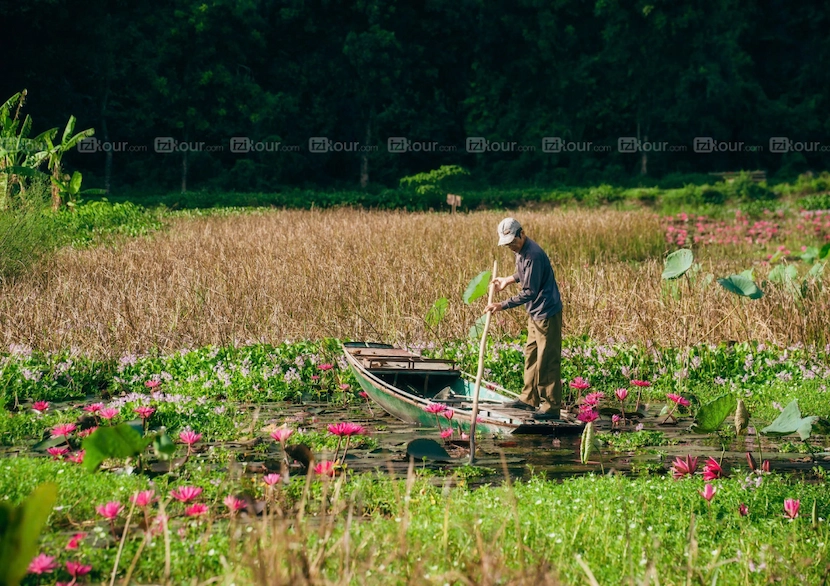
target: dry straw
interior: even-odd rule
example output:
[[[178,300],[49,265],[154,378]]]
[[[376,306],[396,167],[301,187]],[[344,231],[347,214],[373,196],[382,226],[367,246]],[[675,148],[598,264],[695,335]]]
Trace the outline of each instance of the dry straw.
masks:
[[[339,209],[323,211],[276,211],[232,216],[173,219],[168,231],[111,247],[65,251],[0,289],[0,344],[25,343],[40,349],[76,348],[94,355],[111,356],[127,351],[167,350],[204,345],[331,337],[379,340],[399,343],[463,337],[481,312],[482,302],[468,308],[460,299],[465,286],[475,274],[490,267],[495,257],[501,267],[512,267],[512,253],[496,246],[496,227],[504,212],[457,214],[382,212]],[[826,324],[830,322],[830,293],[814,286],[807,301],[797,302],[787,290],[771,291],[759,301],[742,300],[701,278],[708,271],[719,277],[748,268],[748,249],[700,253],[701,279],[678,286],[676,296],[668,295],[660,278],[666,247],[659,218],[646,212],[579,210],[549,212],[527,210],[513,213],[551,256],[564,298],[564,334],[678,345],[752,338],[778,343],[826,343]],[[495,335],[520,333],[526,315],[515,309],[494,319]],[[450,301],[444,321],[432,331],[422,319],[434,301],[443,296]]]

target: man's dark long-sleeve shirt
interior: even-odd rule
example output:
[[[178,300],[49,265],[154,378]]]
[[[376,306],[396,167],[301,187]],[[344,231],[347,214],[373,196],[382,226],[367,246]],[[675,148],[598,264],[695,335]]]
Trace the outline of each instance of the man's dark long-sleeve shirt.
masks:
[[[525,242],[521,249],[516,255],[516,272],[513,276],[522,288],[520,293],[501,303],[504,310],[524,304],[531,318],[535,320],[546,319],[561,312],[562,304],[559,290],[549,258],[539,245],[527,237]]]

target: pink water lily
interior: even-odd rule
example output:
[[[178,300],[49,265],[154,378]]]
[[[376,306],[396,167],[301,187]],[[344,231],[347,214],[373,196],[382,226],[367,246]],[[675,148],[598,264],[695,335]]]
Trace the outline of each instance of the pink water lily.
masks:
[[[440,403],[428,403],[423,409],[428,413],[439,414],[447,410],[448,408],[447,406]]]
[[[148,406],[139,406],[134,409],[134,412],[138,414],[140,418],[145,419],[143,420],[149,419],[156,410],[154,407]]]
[[[650,387],[651,385],[650,381],[644,380],[635,379],[630,381],[631,385],[643,388],[646,387]]]
[[[621,402],[625,401],[628,395],[628,389],[624,388],[620,388],[616,389],[615,394],[616,398]]]
[[[441,438],[446,440],[451,438],[453,434],[453,430],[452,428],[448,428],[446,429],[441,431],[440,434]]]
[[[81,542],[87,535],[87,533],[81,532],[79,533],[75,533],[69,540],[65,548],[67,550],[77,550]]]
[[[798,515],[799,510],[800,506],[800,500],[794,499],[786,499],[784,502],[784,511],[786,516],[790,519],[795,519]]]
[[[143,491],[139,491],[130,497],[130,501],[139,507],[146,507],[155,501],[155,494],[153,490],[147,490]]]
[[[674,479],[678,480],[687,475],[691,476],[694,475],[697,469],[698,459],[699,458],[688,455],[683,460],[679,456],[673,461],[672,471]]]
[[[352,386],[346,383],[341,383],[339,386],[340,390],[343,391],[348,391],[351,387]]]
[[[28,567],[28,573],[39,575],[52,572],[59,566],[55,561],[55,557],[42,554],[40,554],[32,559]]]
[[[272,473],[262,477],[265,484],[269,486],[273,486],[279,482],[281,478],[281,474]]]
[[[585,403],[593,406],[597,406],[601,400],[605,397],[604,393],[600,392],[593,392],[587,394],[584,399]]]
[[[574,378],[574,380],[569,383],[570,387],[580,391],[587,389],[591,386],[589,382],[583,378],[578,376]]]
[[[322,461],[315,465],[314,471],[315,475],[333,477],[335,472],[334,466],[335,466],[334,462],[330,461]]]
[[[189,430],[185,430],[179,433],[179,441],[191,447],[202,439],[202,434]]]
[[[577,417],[578,420],[584,423],[589,423],[594,421],[598,419],[599,415],[597,411],[592,409],[590,410],[585,410],[580,412]]]
[[[185,509],[186,516],[191,517],[197,517],[202,515],[208,512],[209,508],[206,504],[200,503],[194,503]]]
[[[333,365],[329,363],[325,363],[318,366],[319,370],[324,371],[331,370],[333,367]]]
[[[77,578],[84,575],[88,574],[92,569],[92,565],[85,565],[79,562],[71,561],[66,561],[66,567],[67,571],[73,578]]]
[[[74,423],[62,423],[64,424],[59,424],[52,428],[51,433],[52,438],[62,437],[67,437],[73,433],[77,428]]]
[[[723,470],[721,466],[714,458],[710,457],[704,465],[703,472],[703,477],[705,481],[709,481],[721,478],[723,474]]]
[[[99,415],[102,419],[109,420],[114,418],[119,415],[119,409],[115,408],[105,408],[100,410]]]
[[[32,409],[38,412],[38,413],[42,413],[49,409],[49,402],[45,401],[37,401],[32,404]]]
[[[292,435],[294,430],[286,427],[280,427],[270,433],[270,435],[274,440],[284,444],[285,441]]]
[[[365,399],[369,399],[369,394],[365,391],[361,391],[357,394],[359,394],[359,396]]]
[[[446,419],[451,421],[453,419],[454,415],[454,410],[450,408],[449,408],[441,412],[441,417],[442,416]]]
[[[104,408],[104,403],[94,403],[84,406],[83,410],[89,413],[95,414],[99,412],[100,410]]]
[[[154,389],[160,386],[160,384],[161,384],[159,380],[151,379],[152,380],[147,380],[145,383],[145,387],[149,388],[150,389]]]
[[[738,508],[739,515],[742,516],[747,516],[749,513],[748,507],[745,503],[741,503]]]
[[[82,464],[85,456],[85,450],[80,450],[71,454],[66,457],[67,461],[72,462],[78,464]]]
[[[77,435],[81,438],[87,437],[93,433],[98,429],[98,426],[92,426],[92,427],[78,431]]]
[[[614,414],[612,417],[612,425],[616,427],[617,426],[619,425],[622,420],[622,417],[618,414]]]
[[[199,496],[203,491],[202,487],[186,486],[182,486],[170,492],[171,496],[175,499],[183,503],[189,503]]]
[[[230,511],[232,515],[238,512],[247,508],[247,504],[245,500],[239,498],[233,495],[227,495],[223,501]]]
[[[124,507],[117,501],[110,501],[103,505],[96,506],[96,512],[103,517],[108,520],[112,520],[116,518],[123,509]]]
[[[715,487],[711,484],[707,483],[705,486],[703,491],[699,491],[699,494],[708,502],[706,503],[711,503],[711,501],[715,495],[717,491]]]
[[[673,402],[677,405],[680,405],[686,407],[690,406],[690,401],[682,396],[672,393],[668,393],[667,396],[668,399]]]
[[[49,447],[46,451],[52,456],[54,460],[59,460],[70,451],[68,447]]]

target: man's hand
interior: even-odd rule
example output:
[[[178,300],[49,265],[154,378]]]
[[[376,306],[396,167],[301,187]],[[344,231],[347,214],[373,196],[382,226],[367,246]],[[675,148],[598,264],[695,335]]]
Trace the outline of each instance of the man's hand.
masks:
[[[493,313],[503,310],[502,306],[500,302],[493,302],[495,303],[490,303],[485,309],[485,313]]]
[[[506,288],[506,287],[514,282],[513,276],[508,276],[506,277],[498,277],[494,278],[491,282],[495,285],[495,292],[499,292]]]

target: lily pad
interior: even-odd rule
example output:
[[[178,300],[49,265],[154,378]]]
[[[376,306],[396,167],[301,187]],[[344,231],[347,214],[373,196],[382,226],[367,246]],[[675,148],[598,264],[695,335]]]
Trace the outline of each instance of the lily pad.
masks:
[[[812,428],[814,423],[818,422],[819,417],[815,416],[802,417],[796,400],[792,400],[785,408],[773,423],[759,431],[762,434],[777,437],[789,435],[797,433],[802,440],[808,439],[812,432]]]
[[[661,277],[666,280],[671,280],[679,278],[691,268],[693,261],[693,254],[691,250],[687,249],[680,249],[673,252],[666,257],[664,265],[664,270]]]
[[[491,271],[483,271],[471,280],[462,296],[463,301],[467,304],[470,304],[474,301],[488,292],[488,287],[491,280]]]
[[[128,423],[123,423],[116,426],[108,427],[100,427],[83,441],[83,446],[85,453],[83,465],[90,472],[96,470],[106,458],[126,458],[140,455],[149,444],[153,442],[154,436],[143,437]]]
[[[407,445],[406,451],[407,455],[417,460],[424,459],[434,461],[450,461],[451,458],[447,451],[437,442],[433,440],[424,438],[420,438],[411,441]]]
[[[435,328],[443,319],[448,307],[448,299],[444,297],[439,299],[434,303],[425,316],[425,320],[428,325]]]
[[[694,433],[714,433],[719,429],[727,417],[736,409],[737,403],[736,398],[731,394],[724,394],[711,401],[701,406],[696,415],[692,430]]]
[[[717,281],[723,288],[735,294],[753,299],[760,299],[763,295],[763,291],[749,278],[745,274],[739,275],[732,275],[728,277],[722,278]]]

